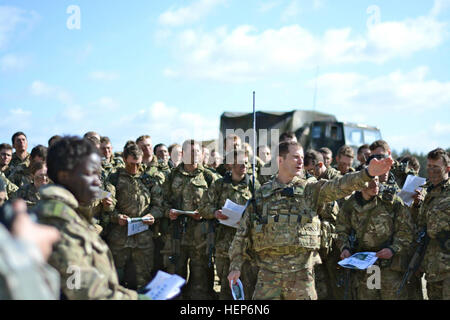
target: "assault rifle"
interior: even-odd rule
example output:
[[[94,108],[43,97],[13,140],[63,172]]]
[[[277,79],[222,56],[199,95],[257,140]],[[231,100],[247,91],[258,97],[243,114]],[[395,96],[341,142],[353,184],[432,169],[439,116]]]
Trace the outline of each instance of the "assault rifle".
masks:
[[[397,291],[397,296],[399,296],[405,285],[410,282],[412,276],[416,273],[420,266],[424,257],[427,247],[429,243],[430,239],[427,233],[426,227],[420,232],[416,242],[418,245],[415,251],[413,256],[410,261],[406,272],[403,277],[402,281],[398,290]]]

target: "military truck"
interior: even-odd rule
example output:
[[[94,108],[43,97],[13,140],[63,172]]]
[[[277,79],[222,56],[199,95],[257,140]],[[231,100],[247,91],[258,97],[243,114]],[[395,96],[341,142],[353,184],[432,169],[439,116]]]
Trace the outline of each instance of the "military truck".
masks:
[[[329,147],[335,155],[339,148],[344,145],[349,145],[355,149],[355,154],[358,147],[365,143],[369,144],[377,140],[381,139],[381,134],[379,129],[375,127],[347,122],[341,122],[333,115],[314,111],[294,110],[289,112],[264,112],[260,111],[256,112],[257,146],[262,138],[267,145],[271,145],[270,129],[279,129],[279,134],[290,131],[295,133],[299,142],[303,145],[304,149],[318,149],[322,147]],[[253,113],[224,112],[221,117],[220,129],[221,137],[225,137],[229,129],[235,130],[241,129],[245,132],[249,129],[253,129]],[[266,129],[268,137],[260,137],[264,132],[260,129]]]

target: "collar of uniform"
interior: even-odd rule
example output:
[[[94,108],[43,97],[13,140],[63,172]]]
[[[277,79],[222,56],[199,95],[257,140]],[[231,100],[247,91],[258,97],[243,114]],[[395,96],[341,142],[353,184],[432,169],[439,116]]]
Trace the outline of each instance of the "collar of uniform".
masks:
[[[48,200],[59,200],[63,202],[75,210],[78,208],[79,204],[77,200],[71,192],[65,188],[59,185],[53,184],[49,185],[42,186],[39,190],[39,194],[40,193],[43,200],[47,199]]]
[[[138,172],[137,174],[133,175],[127,172],[126,169],[127,168],[118,168],[119,175],[127,176],[128,177],[135,178],[140,177],[143,172],[144,172],[142,167],[139,167]]]
[[[301,178],[297,176],[296,176],[287,184],[280,183],[278,177],[278,173],[273,180],[272,183],[272,190],[284,189],[284,188],[293,186],[295,183],[301,181]]]
[[[442,182],[435,186],[430,184],[430,186],[428,186],[427,191],[428,192],[442,188],[443,189],[447,189],[450,185],[450,179],[449,179],[442,181]]]
[[[17,159],[21,162],[25,162],[30,159],[30,153],[27,152],[27,153],[26,157],[22,160],[17,154],[17,152],[14,152],[12,155],[12,157],[11,162],[13,159]]]
[[[188,176],[194,176],[198,174],[199,173],[204,171],[204,167],[200,164],[198,164],[198,166],[194,171],[190,172],[186,171],[184,167],[184,163],[182,162],[177,168],[178,171],[182,174]]]
[[[242,185],[244,186],[248,186],[250,182],[250,176],[246,173],[244,177],[238,184],[234,185],[232,179],[232,174],[231,172],[227,172],[223,178],[223,181],[226,183],[232,184],[234,186],[238,186]]]
[[[355,198],[356,208],[358,212],[366,211],[367,210],[377,206],[377,198],[376,196],[371,198],[370,200],[367,200],[363,198],[362,192],[358,191],[359,192],[355,192]]]

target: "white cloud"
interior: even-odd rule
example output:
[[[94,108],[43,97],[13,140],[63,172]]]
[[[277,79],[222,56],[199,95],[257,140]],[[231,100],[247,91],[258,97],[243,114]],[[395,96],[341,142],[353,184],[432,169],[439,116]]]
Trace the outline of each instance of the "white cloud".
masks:
[[[34,81],[30,87],[30,92],[32,95],[44,97],[56,100],[65,105],[69,105],[73,104],[73,98],[71,94],[65,90],[56,86],[52,86],[48,84],[41,81]]]
[[[28,58],[21,56],[13,54],[7,54],[0,58],[0,70],[4,72],[13,71],[19,71],[24,70],[26,66],[28,63]]]
[[[260,31],[251,25],[242,25],[230,30],[224,27],[206,31],[190,29],[181,32],[171,41],[176,64],[165,68],[164,75],[171,77],[182,77],[231,82],[251,81],[260,78],[282,74],[295,74],[301,70],[313,68],[318,65],[327,66],[368,62],[379,64],[395,59],[408,57],[417,52],[438,47],[445,41],[448,35],[448,25],[428,16],[400,21],[387,21],[373,25],[363,33],[356,33],[351,28],[331,29],[327,30],[321,35],[316,35],[297,24],[282,27],[278,29],[268,29]]]
[[[450,0],[435,0],[434,3],[433,7],[430,12],[430,15],[433,16],[437,16],[447,9],[448,8],[450,8]]]
[[[275,8],[280,6],[283,3],[279,0],[274,0],[270,1],[260,2],[258,6],[258,11],[265,13],[270,11]]]
[[[318,83],[320,94],[322,98],[322,103],[326,104],[341,105],[341,110],[351,112],[361,110],[376,110],[382,112],[407,112],[417,114],[428,112],[433,109],[438,109],[450,105],[450,82],[442,82],[426,79],[429,72],[428,67],[419,67],[407,73],[396,71],[384,76],[373,78],[363,75],[355,73],[335,73],[322,75],[318,79]],[[313,81],[308,85],[313,86]]]
[[[290,20],[291,19],[296,17],[300,14],[302,10],[301,11],[300,1],[298,0],[291,0],[287,7],[284,9],[281,15],[281,20],[285,22]]]
[[[107,81],[112,81],[117,80],[121,77],[120,76],[119,74],[115,72],[99,71],[94,71],[89,74],[89,78],[94,80]]]
[[[366,75],[355,73],[334,73],[322,75],[318,79],[318,106],[330,113],[336,114],[339,120],[379,126],[385,139],[390,143],[393,149],[400,151],[406,148],[415,151],[427,152],[438,146],[447,148],[450,140],[450,127],[448,106],[450,105],[450,82],[443,82],[427,79],[429,71],[427,67],[419,67],[409,72],[396,71],[386,75],[372,78]],[[315,80],[310,80],[309,86],[314,87]]]
[[[104,111],[113,111],[117,110],[120,106],[120,103],[118,102],[114,99],[110,97],[101,97],[101,98],[93,102],[92,105],[98,108],[99,110]]]
[[[36,12],[32,11],[26,11],[16,7],[10,6],[0,6],[0,50],[5,49],[10,40],[14,37],[15,33],[19,26],[30,29],[39,18],[39,16]]]
[[[196,0],[189,5],[184,7],[178,8],[173,7],[159,16],[159,24],[170,27],[175,27],[193,23],[208,15],[213,9],[220,5],[226,3],[226,0]]]

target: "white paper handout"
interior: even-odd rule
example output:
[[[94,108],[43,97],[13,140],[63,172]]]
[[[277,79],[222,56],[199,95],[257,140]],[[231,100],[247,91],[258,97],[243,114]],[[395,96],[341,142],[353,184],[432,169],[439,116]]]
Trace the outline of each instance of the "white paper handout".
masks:
[[[345,268],[356,269],[364,270],[368,268],[374,264],[378,258],[376,257],[376,253],[374,252],[361,252],[355,254],[350,257],[338,262],[339,265]]]
[[[167,273],[162,271],[158,271],[155,277],[146,287],[147,290],[149,290],[145,295],[154,300],[168,300],[173,298],[180,293],[180,289],[185,283],[185,279],[175,274],[173,275]]]
[[[227,199],[222,209],[222,214],[228,216],[228,219],[224,220],[219,220],[219,222],[223,224],[231,227],[238,228],[238,224],[241,218],[243,213],[248,205],[239,205],[228,199]]]
[[[145,231],[149,229],[149,226],[145,224],[141,221],[133,221],[129,218],[128,220],[127,218],[128,224],[128,236],[132,236],[132,235],[140,233]]]
[[[411,207],[411,206],[413,202],[413,197],[416,193],[415,190],[417,189],[421,190],[420,186],[422,186],[426,183],[426,179],[421,177],[419,177],[412,175],[408,175],[403,187],[403,188],[398,194],[398,195],[403,201],[407,206]]]

